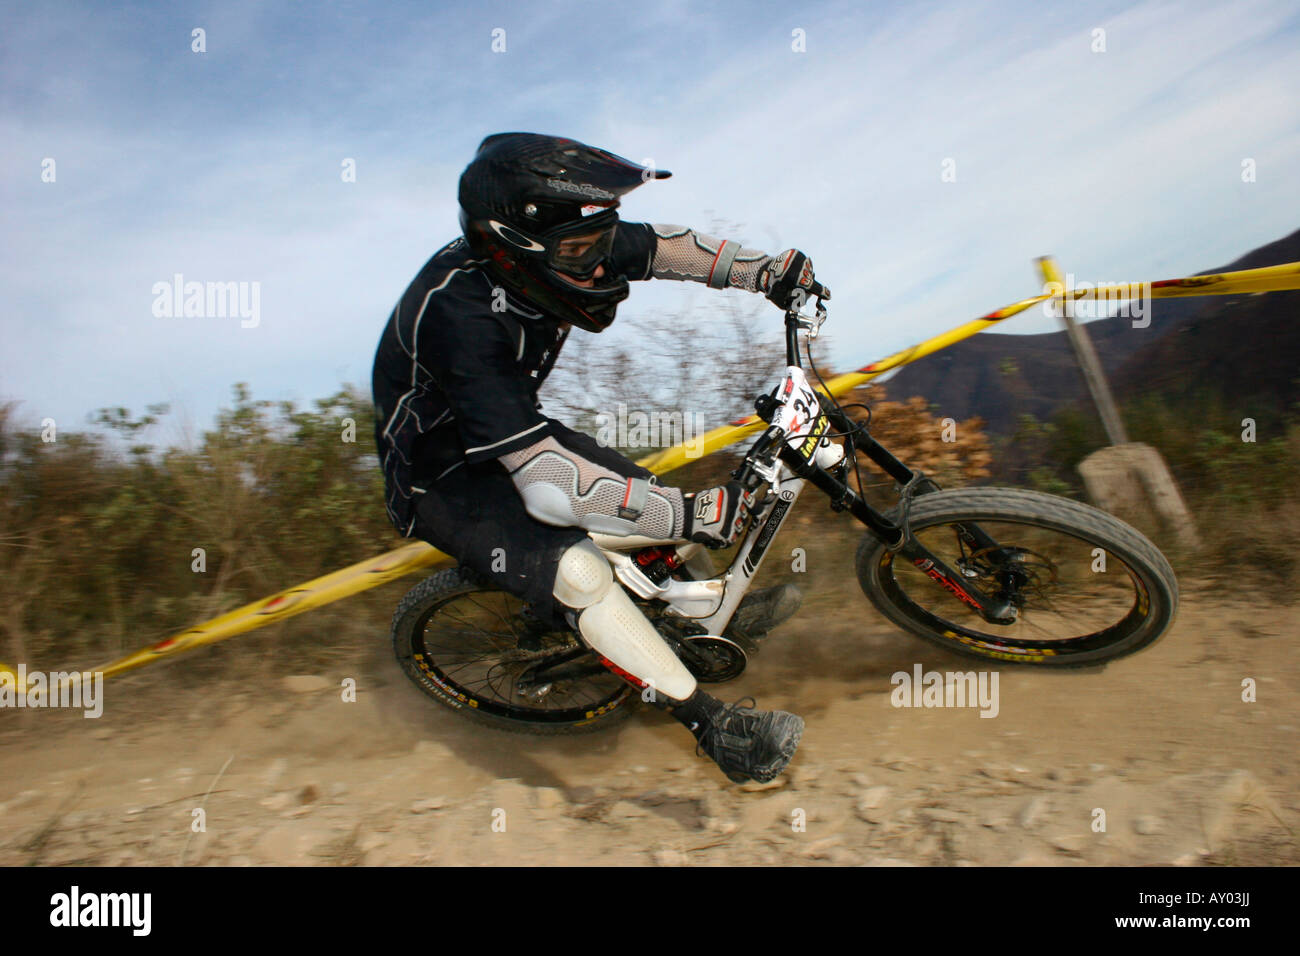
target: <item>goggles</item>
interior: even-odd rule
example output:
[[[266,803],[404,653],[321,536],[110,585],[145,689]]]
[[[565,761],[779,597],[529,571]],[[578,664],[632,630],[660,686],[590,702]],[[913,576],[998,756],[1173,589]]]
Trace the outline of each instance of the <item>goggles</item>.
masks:
[[[547,232],[543,240],[546,250],[545,262],[551,269],[579,279],[589,279],[598,267],[611,256],[618,217],[616,209],[608,208],[599,210],[581,219],[573,220]]]
[[[612,251],[614,232],[612,227],[600,232],[568,237],[556,240],[549,246],[546,261],[551,268],[580,279],[590,278],[600,264],[609,258]]]

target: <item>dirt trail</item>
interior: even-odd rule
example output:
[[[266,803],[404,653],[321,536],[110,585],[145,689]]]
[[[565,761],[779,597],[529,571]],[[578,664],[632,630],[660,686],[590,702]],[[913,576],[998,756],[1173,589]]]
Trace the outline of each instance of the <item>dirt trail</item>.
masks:
[[[217,682],[182,687],[166,670],[107,683],[105,716],[95,721],[61,711],[0,712],[0,864],[712,864],[1296,864],[1300,819],[1300,662],[1295,651],[1300,609],[1212,604],[1204,587],[1187,592],[1176,628],[1154,648],[1095,673],[1053,674],[1003,668],[999,673],[999,712],[992,720],[969,708],[894,708],[889,675],[901,670],[967,671],[984,665],[946,655],[887,627],[862,605],[856,628],[821,633],[809,608],[771,636],[743,679],[719,690],[725,700],[753,693],[763,706],[788,708],[808,718],[804,743],[790,773],[766,787],[736,787],[725,780],[671,720],[646,708],[608,733],[568,738],[529,738],[479,729],[431,702],[405,681],[381,644],[360,676],[329,672],[256,692]],[[339,681],[358,676],[357,702],[342,702]],[[1243,678],[1256,680],[1258,702],[1242,702]],[[206,833],[190,830],[198,807],[206,815]]]

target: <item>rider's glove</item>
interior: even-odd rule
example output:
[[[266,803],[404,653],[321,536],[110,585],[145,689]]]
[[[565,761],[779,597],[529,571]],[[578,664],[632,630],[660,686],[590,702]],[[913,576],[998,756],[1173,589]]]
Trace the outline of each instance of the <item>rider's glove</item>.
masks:
[[[723,485],[683,496],[685,507],[684,537],[714,549],[729,547],[742,531],[754,501],[754,492],[745,490],[739,482],[732,480]]]
[[[811,260],[803,253],[793,248],[776,255],[760,270],[757,280],[757,290],[763,292],[768,299],[782,309],[790,309],[795,293],[802,293],[799,306],[808,295],[819,295],[826,299],[830,298],[829,290],[816,281]]]

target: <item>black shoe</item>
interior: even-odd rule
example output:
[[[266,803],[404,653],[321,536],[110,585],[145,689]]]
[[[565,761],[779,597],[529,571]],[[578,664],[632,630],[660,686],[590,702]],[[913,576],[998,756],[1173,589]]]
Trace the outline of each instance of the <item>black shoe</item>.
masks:
[[[728,778],[735,783],[771,781],[783,771],[795,753],[804,729],[803,718],[781,711],[761,711],[742,705],[744,700],[755,703],[751,696],[734,704],[726,705],[711,700],[709,710],[703,716],[703,725],[697,734],[697,754],[702,751],[715,761]]]
[[[734,639],[738,638],[744,641],[756,642],[766,636],[770,630],[790,618],[801,607],[802,595],[794,584],[784,584],[749,592],[740,603],[723,635]]]

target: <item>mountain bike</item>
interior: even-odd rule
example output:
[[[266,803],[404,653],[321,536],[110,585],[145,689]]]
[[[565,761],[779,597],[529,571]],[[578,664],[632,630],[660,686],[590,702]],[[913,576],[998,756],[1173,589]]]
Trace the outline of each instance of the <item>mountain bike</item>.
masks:
[[[756,494],[756,504],[730,564],[718,573],[701,544],[591,534],[626,589],[700,683],[718,683],[738,678],[755,648],[752,641],[728,633],[728,625],[802,492],[810,486],[828,497],[830,506],[866,527],[854,564],[858,583],[870,602],[892,624],[952,652],[1000,664],[1054,668],[1093,667],[1149,647],[1171,627],[1178,600],[1177,580],[1167,560],[1143,534],[1104,511],[1070,499],[1016,488],[976,487],[948,490],[891,455],[836,399],[811,387],[801,363],[799,339],[815,339],[828,313],[820,296],[810,316],[794,304],[785,317],[786,372],[779,387],[755,400],[755,409],[767,426],[732,475]],[[499,728],[540,734],[577,733],[603,729],[630,711],[638,691],[604,666],[572,629],[557,629],[536,619],[525,604],[465,567],[452,567],[427,577],[405,595],[392,618],[393,647],[402,669],[425,694],[471,718]],[[859,454],[892,478],[899,500],[889,511],[878,511],[863,498]]]

